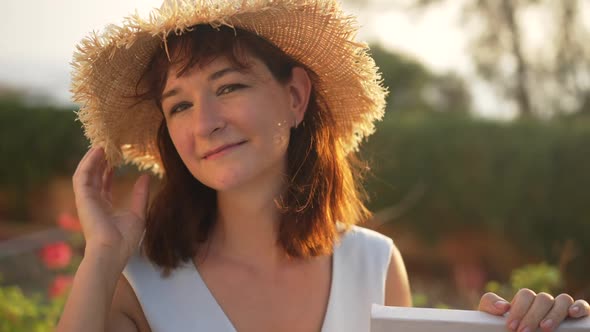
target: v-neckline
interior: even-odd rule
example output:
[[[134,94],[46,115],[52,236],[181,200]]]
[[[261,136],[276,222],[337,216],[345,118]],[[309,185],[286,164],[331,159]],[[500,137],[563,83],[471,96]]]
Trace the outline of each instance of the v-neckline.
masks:
[[[327,305],[325,309],[325,312],[320,331],[324,332],[327,325],[333,304],[335,295],[335,284],[336,279],[335,275],[337,271],[336,256],[339,245],[336,244],[332,253],[331,260],[331,274],[330,287]],[[189,259],[189,263],[196,276],[197,281],[201,284],[206,291],[206,295],[210,303],[215,306],[215,310],[219,312],[225,321],[224,325],[230,326],[233,332],[238,332],[234,325],[213,294],[205,282],[193,261]]]

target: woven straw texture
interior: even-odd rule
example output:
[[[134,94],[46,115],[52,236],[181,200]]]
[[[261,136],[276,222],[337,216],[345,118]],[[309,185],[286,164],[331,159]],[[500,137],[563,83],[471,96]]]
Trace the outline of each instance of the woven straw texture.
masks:
[[[101,34],[94,32],[79,43],[72,62],[72,86],[73,100],[81,106],[77,114],[91,145],[104,147],[110,166],[117,166],[123,163],[133,163],[143,170],[149,169],[160,177],[163,173],[156,142],[156,135],[162,116],[153,102],[138,103],[134,98],[136,85],[147,64],[158,49],[165,46],[165,37],[170,33],[180,34],[193,25],[206,23],[216,27],[224,25],[251,31],[268,40],[295,59],[306,65],[319,76],[313,87],[325,100],[338,125],[335,135],[347,153],[357,149],[362,139],[374,132],[374,121],[383,118],[386,92],[374,62],[367,52],[367,45],[355,41],[357,26],[355,18],[344,14],[336,0],[255,0],[233,1],[198,0],[189,1],[171,0],[164,3],[160,9],[156,9],[145,19],[136,14],[126,17],[120,26],[110,25]]]

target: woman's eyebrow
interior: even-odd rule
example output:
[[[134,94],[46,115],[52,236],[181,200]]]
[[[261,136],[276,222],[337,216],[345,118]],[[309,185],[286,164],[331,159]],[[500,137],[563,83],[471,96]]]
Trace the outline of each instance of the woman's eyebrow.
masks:
[[[222,69],[213,73],[208,77],[208,81],[213,81],[218,79],[222,77],[227,74],[234,72],[243,73],[244,71],[234,67],[228,67],[223,69]]]
[[[162,94],[161,102],[163,102],[166,98],[174,96],[178,94],[179,90],[180,89],[174,88]]]
[[[214,81],[230,73],[236,72],[239,73],[244,73],[244,70],[239,69],[234,67],[227,67],[225,68],[217,71],[211,74],[207,79],[210,82]],[[171,97],[176,95],[180,92],[180,88],[174,88],[172,89],[167,91],[162,94],[161,102],[162,101],[163,102],[166,98]]]

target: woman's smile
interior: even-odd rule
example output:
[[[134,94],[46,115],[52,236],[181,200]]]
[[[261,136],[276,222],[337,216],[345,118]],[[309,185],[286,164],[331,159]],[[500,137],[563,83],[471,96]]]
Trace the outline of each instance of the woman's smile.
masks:
[[[247,142],[248,141],[241,141],[241,142],[230,144],[226,144],[212,150],[211,150],[204,154],[203,159],[208,160],[210,160],[218,158],[230,153]]]

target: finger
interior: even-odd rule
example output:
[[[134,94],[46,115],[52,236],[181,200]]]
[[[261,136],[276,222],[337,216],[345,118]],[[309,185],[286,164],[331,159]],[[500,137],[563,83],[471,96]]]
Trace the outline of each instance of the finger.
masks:
[[[78,165],[75,175],[79,178],[87,174],[96,169],[98,164],[104,159],[104,150],[101,148],[91,148],[82,159]]]
[[[536,293],[529,289],[524,288],[518,291],[512,301],[510,312],[507,321],[507,326],[511,331],[516,331],[525,315],[528,311],[532,304],[536,296]]]
[[[86,152],[79,162],[76,170],[78,169],[83,162],[87,159],[89,155],[93,153],[93,151],[97,149],[97,147],[90,147]]]
[[[74,173],[73,178],[76,179],[77,175],[80,174],[81,170],[80,170],[85,163],[86,159],[92,154],[94,153],[97,148],[95,147],[91,147],[85,154],[82,158],[78,164]]]
[[[102,182],[102,194],[105,199],[109,202],[113,201],[112,200],[112,181],[114,170],[112,167],[110,168],[105,169],[103,176]]]
[[[81,164],[85,160],[93,153],[97,150],[101,148],[100,146],[91,146],[81,160]]]
[[[491,292],[488,292],[481,297],[479,305],[478,310],[491,314],[500,316],[506,313],[510,309],[511,305],[507,301],[496,294]]]
[[[574,302],[574,304],[570,306],[569,311],[569,316],[573,318],[578,318],[582,317],[587,316],[590,314],[590,306],[588,302],[584,300],[578,300]]]
[[[554,304],[554,298],[549,294],[542,292],[537,294],[532,304],[522,320],[518,330],[524,332],[536,331],[539,326],[541,322],[547,315],[552,308]]]
[[[566,318],[568,314],[568,310],[574,302],[573,298],[567,294],[559,294],[555,299],[554,304],[551,310],[550,310],[542,321],[540,325],[543,331],[552,331]]]
[[[93,173],[91,173],[89,178],[91,183],[92,187],[98,189],[102,192],[103,188],[104,180],[103,182],[105,171],[107,170],[107,166],[108,164],[106,159],[102,159],[97,162],[97,164],[93,170]]]
[[[147,206],[148,202],[149,194],[149,188],[150,178],[149,174],[142,174],[137,180],[134,185],[132,194],[131,201],[130,211],[137,215],[141,220],[145,220]]]
[[[102,175],[106,166],[106,161],[104,157],[104,151],[101,147],[92,151],[82,164],[81,163],[73,179],[73,187],[76,201],[79,207],[85,204],[85,201],[89,198],[100,196],[102,183]]]

